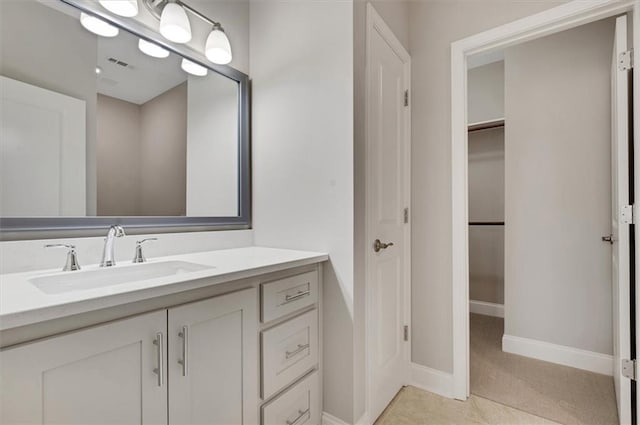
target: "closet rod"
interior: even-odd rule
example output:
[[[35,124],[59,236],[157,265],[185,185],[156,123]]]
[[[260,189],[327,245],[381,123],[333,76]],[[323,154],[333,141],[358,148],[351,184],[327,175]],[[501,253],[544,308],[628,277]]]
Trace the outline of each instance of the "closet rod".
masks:
[[[505,127],[505,119],[499,119],[497,120],[487,121],[483,122],[473,123],[468,125],[468,131],[471,132],[491,129]]]
[[[469,222],[469,225],[472,226],[504,226],[504,221],[491,221],[487,222]]]

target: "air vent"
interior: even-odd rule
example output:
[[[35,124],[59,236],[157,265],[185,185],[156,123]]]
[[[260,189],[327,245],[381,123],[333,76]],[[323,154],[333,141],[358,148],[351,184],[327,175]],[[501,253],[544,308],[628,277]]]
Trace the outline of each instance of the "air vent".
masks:
[[[109,63],[110,62],[126,68],[130,66],[128,63],[112,57],[108,58]]]

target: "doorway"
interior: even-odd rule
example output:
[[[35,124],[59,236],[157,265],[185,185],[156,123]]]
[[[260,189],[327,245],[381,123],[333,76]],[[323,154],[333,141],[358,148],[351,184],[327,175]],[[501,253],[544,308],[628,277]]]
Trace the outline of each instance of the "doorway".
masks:
[[[471,142],[468,132],[466,117],[467,95],[467,63],[471,61],[475,53],[491,51],[495,53],[502,46],[510,46],[573,28],[578,24],[587,24],[599,18],[605,18],[628,12],[633,5],[629,3],[614,9],[611,4],[599,8],[592,6],[588,8],[589,18],[584,19],[585,9],[579,12],[562,7],[521,20],[522,25],[510,24],[508,28],[502,27],[456,43],[452,46],[453,98],[453,194],[453,208],[454,212],[453,225],[454,256],[453,263],[454,285],[454,389],[456,398],[466,399],[470,392],[469,371],[469,325],[468,321],[469,304],[469,269],[467,261],[474,261],[468,257],[468,247],[472,244],[469,225],[474,219],[467,214],[468,196],[466,179],[471,172],[467,167],[467,141]],[[556,352],[556,358],[543,358],[550,352],[545,344],[530,344],[526,348],[531,352],[535,351],[541,353],[536,357],[570,365],[574,353]],[[505,284],[506,297],[504,309],[509,315],[509,288],[508,269],[504,269],[507,280]],[[512,338],[508,342],[502,341],[502,346],[522,347],[522,343],[531,341],[519,341]],[[621,421],[630,424],[630,409],[626,409],[622,403]],[[587,299],[593,298],[593,294],[573,292],[574,297]],[[528,336],[530,340],[546,342],[532,330]],[[565,323],[550,321],[545,328],[557,327],[561,329]],[[602,362],[602,358],[587,359],[596,369]],[[619,372],[613,368],[621,363],[610,360],[609,365],[612,375]],[[540,166],[539,180],[550,178],[544,174],[545,168]],[[531,305],[540,308],[542,303],[530,297]],[[584,219],[585,213],[573,216],[576,223]],[[624,311],[614,311],[613,319],[624,316]],[[596,235],[599,243],[600,237],[610,237],[608,232]],[[621,355],[617,346],[610,357]],[[545,234],[538,229],[540,240],[545,241]],[[505,219],[505,227],[509,228],[509,213]],[[624,391],[618,383],[618,398]],[[573,240],[573,244],[582,244],[574,238],[564,238]],[[615,223],[609,223],[608,229],[615,227]],[[528,275],[537,274],[529,268]],[[630,15],[629,19],[637,19],[637,15]],[[512,332],[508,323],[506,333]],[[509,149],[508,137],[504,145]],[[617,243],[620,239],[614,235],[613,238]],[[629,314],[626,318],[627,327],[629,324]],[[507,257],[512,250],[506,249]],[[568,314],[567,320],[571,320],[572,315]],[[628,422],[623,417],[628,413]],[[607,181],[609,188],[617,190],[610,185]],[[558,202],[562,203],[563,199],[559,197]],[[537,265],[538,270],[545,267]],[[508,118],[505,125],[509,128]],[[568,361],[560,357],[569,357]],[[526,296],[533,296],[525,291]],[[574,9],[580,5],[573,4]],[[611,214],[615,218],[619,214]],[[566,252],[572,249],[568,246]],[[573,77],[580,78],[580,74]],[[555,257],[559,261],[565,260]],[[629,302],[628,295],[625,301]],[[464,163],[459,162],[464,158]],[[543,317],[542,322],[547,318]]]

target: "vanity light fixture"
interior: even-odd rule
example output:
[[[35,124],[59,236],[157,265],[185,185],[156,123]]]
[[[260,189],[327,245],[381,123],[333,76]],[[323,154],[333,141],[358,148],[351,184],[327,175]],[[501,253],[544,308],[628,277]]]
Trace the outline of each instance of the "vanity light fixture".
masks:
[[[190,41],[192,37],[190,22],[184,8],[179,4],[175,2],[170,2],[165,5],[160,18],[160,32],[162,36],[171,41],[178,43],[186,43]]]
[[[113,13],[120,16],[127,17],[134,17],[138,15],[138,4],[137,0],[99,0],[99,2],[104,8]]]
[[[219,23],[215,23],[213,29],[208,36],[205,48],[205,55],[211,62],[222,65],[230,63],[232,59],[232,54],[229,40],[224,31]]]
[[[105,37],[116,37],[119,33],[119,29],[103,20],[91,15],[82,12],[80,16],[80,21],[82,26],[89,31],[97,35]]]
[[[166,38],[171,41],[179,43],[185,43],[191,40],[191,29],[189,20],[186,12],[192,14],[213,27],[207,38],[204,48],[204,52],[207,59],[216,64],[224,65],[230,63],[232,59],[232,49],[228,38],[222,27],[221,23],[214,21],[181,0],[142,0],[143,3],[154,17],[160,20],[160,33]]]
[[[160,58],[165,58],[169,56],[170,52],[156,44],[145,40],[141,38],[138,44],[139,50],[151,57]]]
[[[182,59],[181,67],[184,71],[192,75],[197,76],[206,76],[208,72],[207,68],[189,60],[185,58]]]

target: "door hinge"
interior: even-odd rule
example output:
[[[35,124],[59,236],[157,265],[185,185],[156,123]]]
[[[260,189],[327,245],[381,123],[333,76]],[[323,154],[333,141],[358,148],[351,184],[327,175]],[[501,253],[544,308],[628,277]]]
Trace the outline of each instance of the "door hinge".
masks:
[[[403,219],[405,224],[407,224],[409,221],[409,208],[404,208],[404,214]]]
[[[620,218],[620,222],[623,224],[634,224],[635,220],[634,219],[634,209],[632,205],[625,205],[621,207]]]
[[[405,325],[403,329],[404,341],[408,341],[409,339],[409,329],[408,325]]]
[[[634,61],[633,59],[634,55],[633,53],[633,49],[620,53],[619,58],[618,66],[620,71],[626,71],[632,69],[634,65]]]
[[[636,369],[636,360],[621,359],[621,373],[624,377],[635,381],[637,376]]]
[[[407,107],[409,106],[409,91],[407,90],[405,90],[404,95],[404,106]]]

